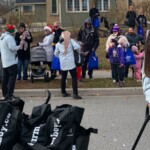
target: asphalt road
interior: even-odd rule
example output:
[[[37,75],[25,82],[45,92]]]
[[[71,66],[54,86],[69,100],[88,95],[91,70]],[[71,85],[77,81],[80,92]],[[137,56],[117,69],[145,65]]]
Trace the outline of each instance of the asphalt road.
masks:
[[[81,100],[72,100],[72,98],[52,97],[50,102],[53,110],[57,105],[65,104],[69,104],[84,107],[85,111],[81,125],[87,128],[90,127],[98,128],[99,132],[98,134],[91,134],[91,137],[89,146],[89,150],[131,150],[131,148],[143,123],[145,115],[145,109],[146,103],[143,95],[134,96],[130,96],[124,95],[126,96],[89,96],[85,97]],[[150,144],[150,124],[149,122],[138,145],[136,150],[149,150]],[[31,113],[32,107],[40,104],[44,102],[45,97],[41,98],[42,97],[26,97],[22,99],[24,99],[26,103],[25,102],[24,113]]]

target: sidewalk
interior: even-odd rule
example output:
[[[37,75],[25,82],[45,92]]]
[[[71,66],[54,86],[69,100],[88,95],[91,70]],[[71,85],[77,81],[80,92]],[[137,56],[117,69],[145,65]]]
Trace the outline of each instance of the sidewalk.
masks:
[[[129,95],[143,95],[142,87],[130,87],[126,88],[122,87],[124,88],[79,88],[79,94],[84,97],[85,96],[106,96]],[[61,95],[60,89],[16,89],[14,95],[21,97],[46,97],[47,95],[47,90],[50,90],[52,95],[52,96],[56,97],[60,97]],[[93,76],[95,78],[111,78],[111,71],[109,70],[96,70],[98,71],[94,71]],[[72,93],[72,89],[68,89],[66,90],[70,93]],[[129,79],[132,76],[131,71],[129,73]],[[0,96],[2,96],[1,90],[0,92]],[[70,78],[69,74],[68,77]],[[58,78],[60,78],[59,76]]]

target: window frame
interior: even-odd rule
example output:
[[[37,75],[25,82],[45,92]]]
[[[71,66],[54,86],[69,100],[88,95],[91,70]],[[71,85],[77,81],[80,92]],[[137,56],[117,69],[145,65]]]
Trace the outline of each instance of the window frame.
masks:
[[[75,5],[74,1],[76,0],[72,0],[72,11],[68,10],[68,0],[66,0],[66,12],[71,13],[82,13],[80,12],[85,13],[89,12],[89,0],[87,0],[87,11],[83,11],[83,9],[82,0],[79,0],[79,11],[76,11],[75,9]]]
[[[56,0],[56,13],[53,13],[53,12],[52,8],[53,10],[52,3],[53,0],[51,0],[51,14],[54,15],[58,15],[58,0]]]
[[[26,15],[35,14],[35,5],[33,4],[23,4],[25,5],[21,5],[21,13]],[[32,12],[24,12],[24,6],[32,6]]]
[[[101,0],[101,2],[102,10],[99,10],[99,12],[109,12],[110,6],[110,0],[108,0],[108,10],[104,10],[104,0]]]

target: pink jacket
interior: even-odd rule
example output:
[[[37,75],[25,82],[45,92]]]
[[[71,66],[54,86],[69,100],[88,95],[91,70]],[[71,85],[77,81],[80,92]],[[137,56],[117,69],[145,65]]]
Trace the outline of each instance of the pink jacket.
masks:
[[[137,64],[133,65],[133,68],[137,69],[141,69],[141,65],[142,59],[144,56],[144,50],[142,53],[138,54],[134,54],[135,59],[136,63]]]

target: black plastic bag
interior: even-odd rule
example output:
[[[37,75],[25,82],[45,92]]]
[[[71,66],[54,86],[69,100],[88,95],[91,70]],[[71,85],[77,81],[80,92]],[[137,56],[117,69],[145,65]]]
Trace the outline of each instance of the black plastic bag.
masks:
[[[46,138],[45,134],[46,130],[46,122],[48,117],[51,113],[51,107],[48,103],[50,99],[50,93],[48,90],[48,97],[45,103],[39,106],[37,106],[33,108],[31,116],[27,115],[24,114],[23,119],[22,125],[22,129],[20,139],[20,144],[21,144],[27,148],[28,150],[33,148],[35,144],[39,144],[44,146],[45,144]]]
[[[61,106],[56,108],[53,112],[49,117],[47,121],[46,126],[47,142],[46,140],[47,149],[58,150],[66,150],[70,148],[70,147],[73,143],[75,136],[75,132],[76,126],[80,126],[81,121],[83,116],[84,108],[68,105],[63,105]]]
[[[0,149],[3,150],[11,150],[13,146],[14,145],[18,142],[21,130],[22,112],[24,106],[24,102],[20,98],[16,98],[16,100],[12,101],[0,101]]]

